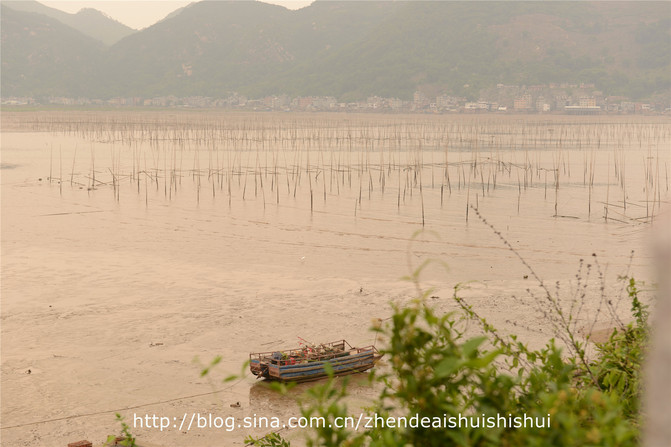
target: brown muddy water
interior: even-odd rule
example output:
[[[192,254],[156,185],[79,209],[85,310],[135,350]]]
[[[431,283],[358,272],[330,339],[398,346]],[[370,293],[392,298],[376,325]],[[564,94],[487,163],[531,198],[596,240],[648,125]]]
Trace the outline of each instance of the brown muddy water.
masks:
[[[132,424],[133,414],[165,416],[180,421],[185,413],[288,418],[299,414],[294,401],[305,385],[280,398],[249,376],[223,385],[220,379],[239,372],[249,353],[296,346],[300,338],[319,343],[344,338],[354,346],[374,343],[371,320],[390,316],[390,303],[404,304],[416,296],[415,286],[401,279],[427,258],[446,262],[449,272],[434,263],[421,274],[423,288],[433,287],[431,301],[444,312],[457,309],[451,298],[455,284],[469,283],[460,294],[505,333],[515,333],[537,347],[555,334],[543,314],[542,295],[528,270],[475,211],[497,230],[544,280],[568,307],[584,287],[587,297],[575,305],[578,331],[601,330],[612,326],[612,315],[602,306],[600,288],[620,306],[616,311],[624,318],[627,310],[616,275],[628,274],[652,282],[649,233],[668,204],[671,127],[663,117],[414,116],[92,112],[4,112],[2,119],[2,446],[60,446],[85,438],[97,444],[120,429],[113,412],[120,411]],[[269,429],[177,429],[133,428],[141,446],[243,445],[246,435],[262,436]],[[353,413],[377,393],[361,382],[349,397]],[[196,358],[205,364],[219,354],[224,361],[203,379]],[[299,429],[281,432],[299,444],[304,432]]]

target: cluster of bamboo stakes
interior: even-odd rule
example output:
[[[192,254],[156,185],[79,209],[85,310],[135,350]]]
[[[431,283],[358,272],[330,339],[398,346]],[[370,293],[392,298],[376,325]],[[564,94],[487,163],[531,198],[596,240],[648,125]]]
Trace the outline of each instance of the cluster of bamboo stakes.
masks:
[[[543,201],[554,201],[554,217],[579,217],[562,215],[561,188],[581,187],[587,192],[586,216],[627,223],[651,222],[669,195],[668,167],[671,127],[664,123],[571,121],[567,119],[526,121],[511,119],[442,119],[381,117],[348,119],[331,117],[252,115],[121,115],[72,114],[39,116],[30,124],[34,130],[45,130],[76,138],[89,148],[74,148],[69,184],[84,186],[90,191],[110,186],[118,202],[123,182],[129,183],[149,206],[151,189],[170,200],[179,193],[184,179],[191,178],[198,204],[203,194],[225,198],[230,206],[233,200],[260,200],[264,207],[299,197],[303,187],[308,187],[310,212],[314,212],[316,201],[347,194],[354,197],[354,216],[360,211],[364,200],[392,195],[399,210],[415,195],[419,196],[422,224],[426,224],[426,208],[445,205],[456,191],[463,200],[464,217],[468,221],[468,210],[500,190],[517,190],[517,214],[521,212],[522,197],[529,188],[543,189]],[[54,151],[52,147],[49,178],[63,184],[63,155],[59,148],[59,179],[53,178]],[[98,161],[106,149],[111,153],[103,169]],[[426,189],[431,191],[439,202],[425,203]],[[630,173],[632,164],[643,167],[642,175]],[[77,170],[85,156],[89,167]],[[582,161],[582,173],[575,172]]]

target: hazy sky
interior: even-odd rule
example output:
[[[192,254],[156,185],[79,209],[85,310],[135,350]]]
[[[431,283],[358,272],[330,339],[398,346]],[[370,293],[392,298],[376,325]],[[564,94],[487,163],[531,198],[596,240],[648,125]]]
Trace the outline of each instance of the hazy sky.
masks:
[[[94,8],[99,10],[118,21],[138,30],[147,27],[162,19],[171,12],[192,2],[193,1],[135,0],[95,0],[81,1],[77,0],[63,1],[39,0],[45,5],[71,13],[75,13],[84,8]],[[297,0],[270,0],[264,2],[281,5],[291,9],[298,9],[309,5],[313,1]]]

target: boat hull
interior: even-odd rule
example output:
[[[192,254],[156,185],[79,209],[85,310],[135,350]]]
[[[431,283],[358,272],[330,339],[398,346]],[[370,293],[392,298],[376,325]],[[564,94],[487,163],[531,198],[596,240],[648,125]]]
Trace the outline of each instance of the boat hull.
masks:
[[[304,382],[318,380],[329,376],[329,372],[336,376],[358,373],[371,369],[381,357],[377,350],[373,347],[354,348],[337,356],[321,360],[315,360],[293,363],[286,361],[268,361],[261,358],[250,358],[250,371],[258,376],[270,380],[285,382]]]

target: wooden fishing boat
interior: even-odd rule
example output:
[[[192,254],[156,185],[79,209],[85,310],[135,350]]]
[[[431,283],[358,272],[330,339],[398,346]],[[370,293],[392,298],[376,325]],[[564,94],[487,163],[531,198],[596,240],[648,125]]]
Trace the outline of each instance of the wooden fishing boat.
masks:
[[[328,376],[327,369],[327,363],[336,376],[362,372],[372,368],[382,356],[373,345],[360,348],[353,347],[343,340],[316,345],[307,344],[296,349],[254,353],[250,353],[250,371],[259,378],[287,382],[301,382],[317,380]]]

